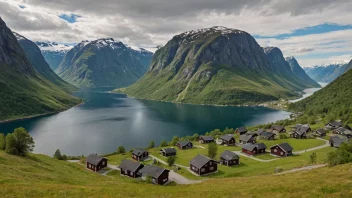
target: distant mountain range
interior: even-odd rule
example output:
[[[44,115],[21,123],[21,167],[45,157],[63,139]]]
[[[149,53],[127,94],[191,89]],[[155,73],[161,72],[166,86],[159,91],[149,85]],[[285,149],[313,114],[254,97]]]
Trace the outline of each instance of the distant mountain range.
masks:
[[[6,25],[4,21],[0,17],[0,105],[0,121],[8,119],[13,119],[41,114],[54,112],[66,109],[74,105],[78,104],[81,100],[72,96],[53,83],[48,79],[39,73],[32,64],[28,57],[18,42],[16,37]]]
[[[14,32],[15,37],[16,36],[17,40],[21,46],[31,64],[37,72],[47,79],[49,80],[56,85],[61,88],[68,92],[73,92],[71,91],[79,90],[77,88],[63,80],[56,74],[53,71],[45,60],[39,48],[35,43],[31,41],[19,34]]]
[[[47,63],[48,63],[52,70],[56,70],[57,66],[58,67],[65,55],[69,50],[73,48],[73,46],[63,45],[65,44],[59,44],[55,42],[42,42],[38,41],[34,43],[40,48],[40,49]]]
[[[320,65],[312,67],[308,67],[304,68],[305,72],[314,80],[318,82],[320,82],[329,83],[333,81],[345,72],[347,68],[348,63],[332,63],[334,64]]]
[[[214,104],[229,105],[250,104],[292,97],[297,95],[296,91],[311,87],[319,87],[321,86],[305,75],[298,69],[299,65],[290,65],[284,58],[280,49],[276,48],[261,48],[251,35],[243,31],[216,26],[215,27],[186,32],[175,36],[163,47],[156,51],[148,71],[138,82],[125,89],[119,89],[134,97],[157,100],[201,104]],[[304,83],[301,79],[305,79]]]
[[[129,47],[122,43],[110,38],[100,39],[93,41],[83,41],[66,53],[61,63],[56,70],[56,72],[60,77],[74,85],[80,87],[104,87],[109,86],[122,87],[130,85],[135,82],[146,72],[151,61],[153,53],[141,48]]]

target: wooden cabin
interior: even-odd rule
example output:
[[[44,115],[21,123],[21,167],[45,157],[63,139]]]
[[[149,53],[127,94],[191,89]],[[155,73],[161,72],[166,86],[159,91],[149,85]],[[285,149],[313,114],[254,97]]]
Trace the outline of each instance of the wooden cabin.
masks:
[[[148,151],[147,151],[143,149],[136,149],[134,150],[133,150],[132,154],[132,158],[137,161],[143,161],[149,157],[149,155]]]
[[[211,136],[200,136],[199,139],[199,143],[204,144],[206,144],[211,143],[215,141],[213,137]]]
[[[240,157],[235,153],[228,150],[225,150],[222,154],[221,152],[220,159],[220,163],[227,166],[231,166],[238,165],[240,163],[239,160]]]
[[[266,145],[263,143],[259,143],[257,144],[246,144],[242,146],[242,153],[244,153],[248,155],[255,155],[262,154],[266,153]]]
[[[189,141],[181,141],[176,144],[176,145],[179,149],[183,150],[188,149],[192,149],[193,147],[193,143]]]
[[[275,133],[265,131],[261,133],[260,132],[260,137],[261,139],[270,140],[274,140],[276,135]]]
[[[271,127],[272,132],[277,133],[285,133],[286,131],[285,127],[284,126],[276,125]]]
[[[296,131],[292,131],[294,132],[290,133],[290,137],[298,139],[303,139],[307,138],[307,132],[305,131],[300,130]]]
[[[228,135],[224,135],[220,137],[220,138],[222,142],[221,144],[223,145],[232,146],[236,144],[235,137],[234,139],[233,135],[227,134]]]
[[[315,135],[319,137],[323,137],[327,135],[326,134],[327,132],[323,129],[319,129],[315,131]]]
[[[91,154],[87,157],[86,162],[86,168],[87,168],[93,171],[97,172],[106,167],[107,167],[107,165],[108,159],[101,157],[96,154]]]
[[[160,150],[161,155],[162,155],[166,157],[171,156],[175,156],[177,152],[175,148],[164,148]]]
[[[333,131],[334,134],[337,134],[342,135],[348,138],[352,138],[352,131],[343,127],[340,127],[334,130]]]
[[[307,133],[311,132],[312,130],[308,124],[302,125],[303,124],[298,124],[294,127],[292,127],[293,130],[291,131],[303,131]]]
[[[197,156],[190,161],[190,170],[199,175],[204,175],[217,172],[218,170],[217,165],[217,161],[216,161],[205,156],[200,154],[197,155]]]
[[[242,135],[248,132],[247,128],[245,127],[241,127],[237,128],[235,132],[241,135]]]
[[[329,122],[328,125],[327,123],[325,127],[331,129],[336,129],[343,126],[343,123],[342,122],[332,121],[334,122]]]
[[[285,142],[285,143],[278,144],[271,147],[270,146],[271,154],[274,155],[282,157],[289,156],[293,154],[293,152],[292,154],[293,149],[289,144]]]
[[[140,175],[139,170],[143,168],[144,166],[144,165],[138,162],[130,160],[124,159],[118,167],[119,169],[120,167],[120,174],[123,175],[133,178],[141,177],[141,173]]]
[[[169,181],[169,173],[170,171],[164,168],[152,165],[147,165],[140,169],[138,173],[142,175],[142,179],[146,181],[147,177],[151,177],[152,178],[152,182],[155,184],[163,185]]]
[[[249,143],[253,144],[257,142],[256,141],[255,137],[252,136],[247,134],[243,134],[245,135],[240,135],[239,141],[241,144],[245,144]]]
[[[329,142],[331,147],[339,148],[342,143],[348,143],[348,139],[343,137],[337,136],[331,136]]]
[[[266,132],[266,130],[261,128],[256,131],[256,132],[259,137],[261,133]]]

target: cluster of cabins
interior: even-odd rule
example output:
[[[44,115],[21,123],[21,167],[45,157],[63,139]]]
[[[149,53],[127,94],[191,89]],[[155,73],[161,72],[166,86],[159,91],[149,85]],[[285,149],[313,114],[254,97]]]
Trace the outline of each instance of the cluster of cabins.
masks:
[[[170,171],[164,168],[152,165],[145,165],[139,162],[149,159],[149,154],[147,150],[141,149],[135,149],[132,153],[132,160],[125,159],[118,167],[121,174],[133,178],[137,178],[141,177],[143,179],[150,177],[153,183],[162,185],[169,181],[169,173]],[[236,131],[240,136],[238,145],[242,146],[242,153],[248,155],[252,156],[266,153],[267,148],[265,144],[256,142],[256,138],[259,137],[266,140],[274,140],[276,135],[280,133],[285,133],[286,129],[282,126],[274,126],[268,131],[259,128],[256,132],[250,132],[244,127],[237,128]],[[194,173],[198,175],[205,175],[217,172],[218,170],[218,164],[229,166],[234,166],[240,164],[240,157],[235,153],[226,149],[220,156],[219,162],[203,155],[199,154],[190,161],[189,169]],[[342,143],[347,142],[352,136],[351,130],[343,127],[341,122],[331,122],[324,127],[332,130],[334,134],[338,134],[342,136],[332,136],[330,139],[330,145],[333,147],[339,147]],[[211,136],[199,136],[199,143],[204,144],[215,143],[228,146],[233,146],[237,144],[234,135],[232,134],[221,135],[217,141]],[[106,167],[108,160],[95,154],[92,154],[87,157],[86,163],[86,167],[91,170],[96,172]],[[288,143],[284,142],[270,147],[270,154],[275,156],[284,157],[292,155],[293,148]],[[297,124],[290,133],[290,137],[300,139],[307,138],[307,133],[312,132],[312,130],[309,125]],[[176,148],[162,148],[159,153],[164,157],[175,156],[177,152]],[[189,141],[181,141],[174,145],[181,150],[192,149],[193,147],[193,143]],[[317,136],[321,137],[326,135],[326,129],[318,129],[313,133]]]

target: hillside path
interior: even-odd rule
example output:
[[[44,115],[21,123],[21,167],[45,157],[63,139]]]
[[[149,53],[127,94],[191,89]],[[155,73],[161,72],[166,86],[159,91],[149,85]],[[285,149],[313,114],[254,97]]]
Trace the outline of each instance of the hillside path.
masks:
[[[276,175],[280,175],[288,173],[298,172],[299,171],[310,170],[323,167],[328,165],[326,164],[318,164],[320,165],[305,166],[307,167],[298,168],[294,169],[279,173],[273,174]]]

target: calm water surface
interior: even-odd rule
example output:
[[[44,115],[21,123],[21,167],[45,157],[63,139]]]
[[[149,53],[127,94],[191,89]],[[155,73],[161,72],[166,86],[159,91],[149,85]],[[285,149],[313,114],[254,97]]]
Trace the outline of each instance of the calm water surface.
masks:
[[[290,114],[289,112],[275,110],[262,107],[230,107],[208,106],[179,104],[133,99],[121,94],[113,94],[106,92],[112,88],[105,88],[78,92],[74,94],[86,100],[84,104],[78,106],[57,114],[0,124],[0,131],[7,133],[18,127],[25,127],[31,134],[35,141],[35,152],[52,155],[56,149],[60,149],[64,153],[70,155],[86,155],[92,153],[109,153],[115,151],[119,145],[124,145],[127,149],[139,147],[146,147],[152,139],[158,144],[164,139],[170,141],[174,135],[185,136],[197,133],[202,134],[206,132],[217,128],[222,129],[226,127],[234,128],[245,125],[250,125],[266,123],[288,118]]]

